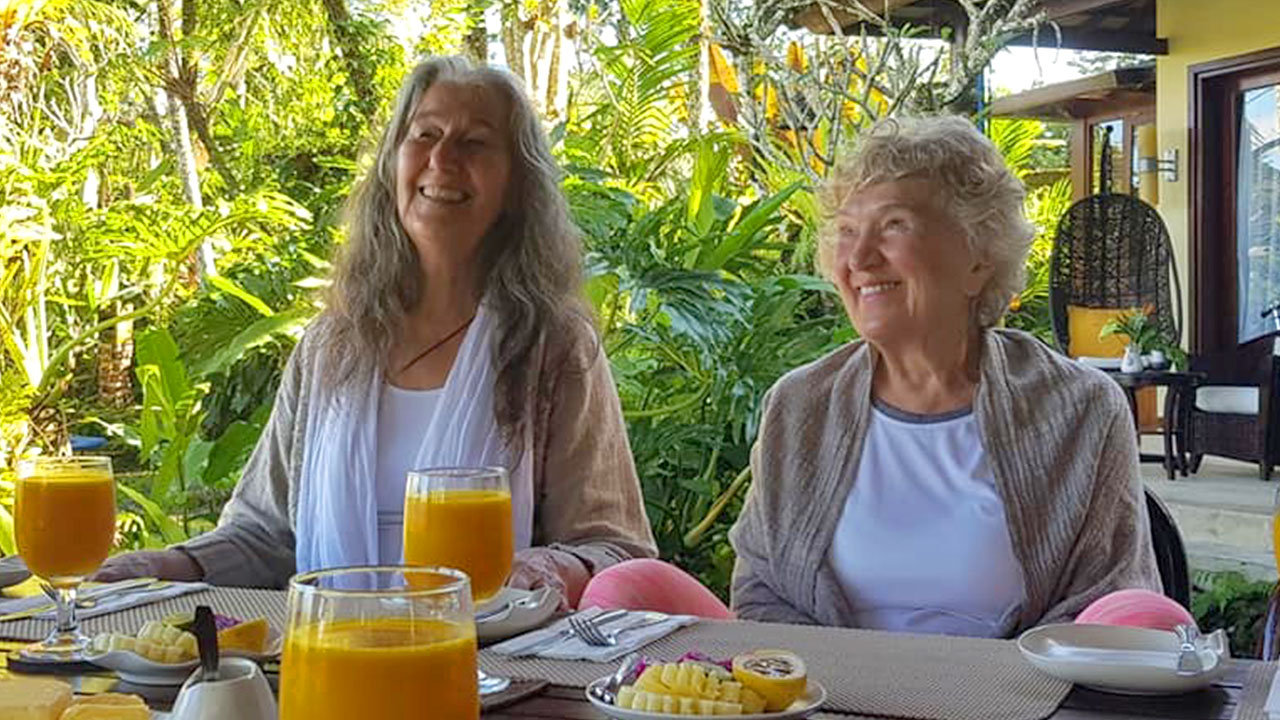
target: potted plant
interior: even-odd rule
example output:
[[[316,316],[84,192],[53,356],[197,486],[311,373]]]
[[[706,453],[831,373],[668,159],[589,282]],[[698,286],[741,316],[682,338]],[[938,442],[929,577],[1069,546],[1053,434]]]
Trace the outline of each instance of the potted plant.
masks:
[[[1138,372],[1142,370],[1142,355],[1161,344],[1161,334],[1146,312],[1134,311],[1120,314],[1102,326],[1099,335],[1100,339],[1115,335],[1127,337],[1127,342],[1121,364],[1121,372]]]

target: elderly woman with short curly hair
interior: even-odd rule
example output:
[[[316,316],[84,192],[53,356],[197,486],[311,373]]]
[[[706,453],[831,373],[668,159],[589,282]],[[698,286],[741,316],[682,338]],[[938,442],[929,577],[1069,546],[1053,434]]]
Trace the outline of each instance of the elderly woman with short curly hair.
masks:
[[[1036,624],[1070,619],[1096,598],[1118,589],[1137,587],[1159,590],[1130,413],[1122,391],[1104,375],[1059,356],[1028,334],[996,327],[1014,294],[1019,291],[1033,230],[1023,214],[1024,191],[991,142],[963,118],[886,120],[869,129],[822,190],[826,216],[817,262],[832,283],[861,338],[781,378],[767,395],[752,461],[753,487],[730,537],[738,554],[731,599],[739,618],[986,637],[1008,637]]]
[[[559,187],[558,169],[535,111],[516,78],[502,70],[475,66],[461,58],[438,58],[420,64],[405,78],[370,170],[349,201],[347,242],[336,265],[327,308],[306,333],[287,365],[270,420],[216,529],[172,549],[113,557],[99,576],[151,575],[224,584],[279,587],[297,570],[401,562],[406,471],[423,467],[499,465],[510,469],[514,547],[513,586],[553,586],[572,605],[594,572],[625,559],[656,555],[627,439],[620,402],[583,297],[580,242]],[[503,538],[467,537],[466,542],[499,542]]]

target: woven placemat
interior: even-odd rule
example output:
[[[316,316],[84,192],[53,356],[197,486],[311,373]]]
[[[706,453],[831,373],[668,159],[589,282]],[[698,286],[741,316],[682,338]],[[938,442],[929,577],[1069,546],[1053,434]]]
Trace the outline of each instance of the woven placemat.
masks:
[[[1272,681],[1280,665],[1276,663],[1263,663],[1259,662],[1252,666],[1249,671],[1243,689],[1241,698],[1237,705],[1235,720],[1268,720],[1268,715],[1265,709],[1265,705],[1270,689]]]
[[[942,636],[894,634],[850,629],[739,622],[703,621],[645,647],[644,654],[651,659],[672,660],[693,649],[715,657],[726,657],[755,648],[784,648],[804,656],[810,677],[821,683],[828,692],[825,710],[866,715],[923,720],[1040,720],[1054,713],[1070,689],[1070,684],[1042,673],[1023,660],[1014,642]],[[479,664],[488,673],[520,679],[545,679],[559,686],[580,687],[614,670],[612,665],[538,658],[514,659],[482,650]]]
[[[134,634],[147,620],[160,619],[177,612],[192,612],[197,605],[209,605],[216,613],[242,619],[265,617],[270,625],[278,631],[284,632],[287,608],[286,593],[278,590],[215,587],[210,589],[83,620],[80,624],[82,631],[91,636],[103,632]],[[0,639],[33,641],[43,639],[54,628],[55,622],[51,620],[29,618],[0,623]]]

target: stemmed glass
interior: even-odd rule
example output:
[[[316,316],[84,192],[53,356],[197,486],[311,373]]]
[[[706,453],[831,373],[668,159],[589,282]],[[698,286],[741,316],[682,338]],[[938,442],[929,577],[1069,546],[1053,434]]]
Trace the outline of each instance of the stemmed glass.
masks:
[[[464,573],[450,568],[389,566],[343,568],[300,574],[290,580],[288,628],[280,675],[280,719],[285,720],[349,720],[353,718],[406,718],[423,716],[478,719],[479,701],[475,679],[477,671],[477,645],[469,580]]]
[[[110,457],[40,457],[19,461],[17,468],[15,519],[17,547],[27,567],[55,590],[57,625],[45,640],[22,649],[22,654],[29,659],[82,660],[89,645],[89,638],[80,632],[76,616],[76,595],[79,584],[99,568],[108,555],[114,539],[116,506],[115,490]]]
[[[417,470],[408,473],[404,511],[404,562],[411,566],[440,566],[460,569],[470,576],[474,604],[478,606],[495,597],[501,592],[510,573],[514,555],[511,497],[507,471],[500,467],[446,467]],[[481,695],[500,692],[509,686],[509,679],[489,677],[482,672],[478,674]]]

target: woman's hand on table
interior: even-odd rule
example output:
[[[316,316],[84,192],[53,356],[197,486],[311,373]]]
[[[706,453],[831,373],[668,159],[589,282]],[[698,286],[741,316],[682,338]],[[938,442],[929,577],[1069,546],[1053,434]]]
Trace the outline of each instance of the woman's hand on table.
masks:
[[[190,555],[182,551],[174,549],[156,551],[148,550],[125,553],[108,558],[99,570],[90,579],[94,581],[105,582],[137,577],[155,577],[159,579],[182,581],[193,581],[203,579],[203,570]]]
[[[512,588],[533,589],[540,587],[550,587],[560,592],[562,610],[570,610],[575,607],[590,577],[590,573],[580,560],[572,554],[546,547],[533,547],[516,552],[511,573],[507,584]]]

